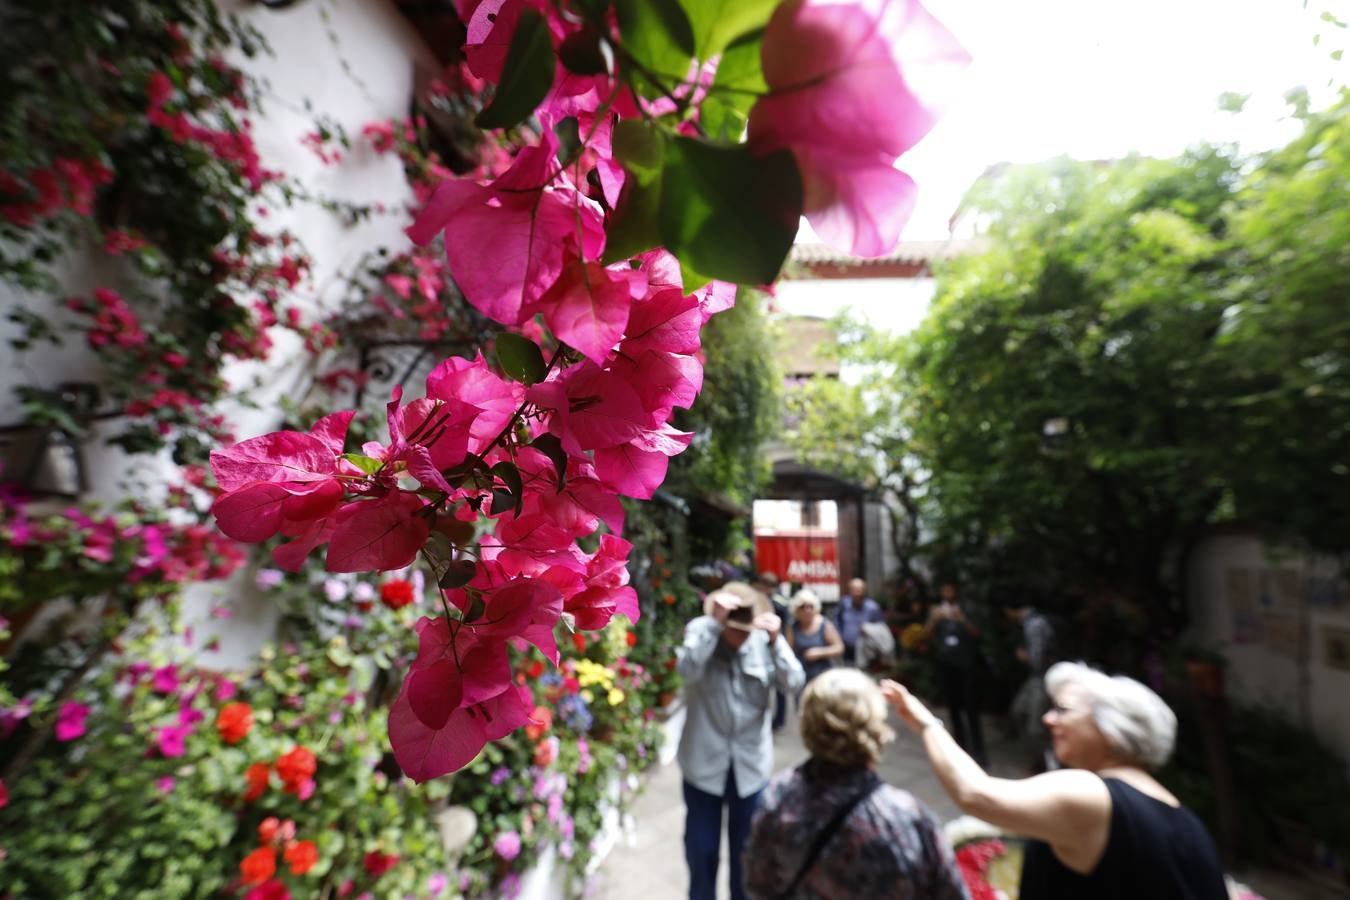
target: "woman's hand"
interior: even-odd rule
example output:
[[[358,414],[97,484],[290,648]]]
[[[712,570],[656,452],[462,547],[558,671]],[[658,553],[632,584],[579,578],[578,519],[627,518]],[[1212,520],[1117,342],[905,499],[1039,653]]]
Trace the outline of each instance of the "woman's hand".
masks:
[[[906,726],[916,733],[920,733],[927,727],[939,721],[936,716],[903,686],[892,680],[887,679],[880,682],[880,688],[884,697],[893,707]]]

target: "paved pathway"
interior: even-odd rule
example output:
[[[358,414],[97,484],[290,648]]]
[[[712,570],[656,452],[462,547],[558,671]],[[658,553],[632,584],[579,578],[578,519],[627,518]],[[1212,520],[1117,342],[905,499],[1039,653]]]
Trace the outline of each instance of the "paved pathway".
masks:
[[[645,791],[636,801],[624,833],[595,876],[591,896],[603,900],[682,900],[687,896],[688,880],[683,853],[684,810],[678,766],[672,761],[648,773]],[[891,722],[898,739],[888,747],[878,771],[888,783],[907,790],[927,805],[945,822],[960,814],[935,779],[915,737],[893,718]],[[1269,900],[1346,900],[1350,893],[1328,884],[1318,883],[1285,873],[1257,871],[1240,876]],[[992,773],[1007,777],[1020,777],[1027,753],[1022,749],[999,739],[994,722],[985,720],[985,735],[989,745]],[[793,716],[775,739],[775,769],[795,766],[807,757]],[[729,898],[725,837],[724,835],[718,900]]]

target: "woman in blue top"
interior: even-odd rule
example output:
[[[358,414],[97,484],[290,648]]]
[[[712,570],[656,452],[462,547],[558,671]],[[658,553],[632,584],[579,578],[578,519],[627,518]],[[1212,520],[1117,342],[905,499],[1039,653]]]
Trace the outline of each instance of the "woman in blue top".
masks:
[[[1067,900],[1081,897],[1096,900],[1226,900],[1228,895],[1221,863],[1213,842],[1200,820],[1147,772],[1162,765],[1173,750],[1176,716],[1150,688],[1123,676],[1111,677],[1080,664],[1060,663],[1049,669],[1044,682],[1054,704],[1043,720],[1051,732],[1054,754],[1067,768],[1019,780],[992,778],[959,747],[932,713],[899,684],[883,681],[882,690],[908,727],[921,735],[932,766],[946,791],[963,811],[1029,839],[1023,870],[1020,900]]]
[[[834,666],[836,659],[844,654],[844,645],[834,625],[821,614],[821,602],[815,593],[803,588],[792,597],[789,607],[793,621],[788,633],[788,641],[802,665],[806,683]]]

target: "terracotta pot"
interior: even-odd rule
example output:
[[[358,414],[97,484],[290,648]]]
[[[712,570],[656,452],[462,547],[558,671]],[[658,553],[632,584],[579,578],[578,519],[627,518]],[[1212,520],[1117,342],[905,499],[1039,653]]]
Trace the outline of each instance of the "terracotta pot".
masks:
[[[659,694],[658,699],[658,706],[661,708],[669,707],[676,697],[676,693],[672,691],[667,691]]]

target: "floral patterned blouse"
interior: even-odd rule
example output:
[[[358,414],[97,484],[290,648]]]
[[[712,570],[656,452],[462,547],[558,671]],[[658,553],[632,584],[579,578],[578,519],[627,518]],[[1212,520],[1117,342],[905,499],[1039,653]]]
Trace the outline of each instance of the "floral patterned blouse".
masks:
[[[852,810],[800,881],[792,898],[831,900],[842,898],[892,898],[896,900],[970,900],[952,851],[943,838],[940,825],[933,813],[908,793],[883,783]],[[777,774],[762,793],[745,854],[744,868],[747,893],[756,898],[782,897],[813,847],[818,834],[872,777],[868,770],[842,767],[814,758],[798,767]]]

